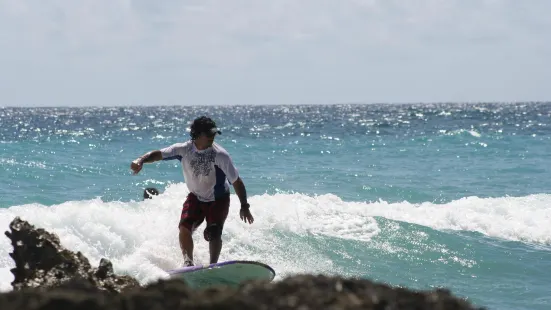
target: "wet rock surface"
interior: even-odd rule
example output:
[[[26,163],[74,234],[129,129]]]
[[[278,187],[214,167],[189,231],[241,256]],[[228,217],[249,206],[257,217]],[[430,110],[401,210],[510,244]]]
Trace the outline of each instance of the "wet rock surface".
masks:
[[[118,293],[133,287],[139,287],[138,281],[128,276],[118,276],[114,274],[111,262],[106,259],[101,260],[98,268],[93,268],[86,257],[80,252],[75,253],[64,248],[60,243],[59,238],[43,229],[35,227],[17,217],[10,224],[10,230],[4,233],[11,241],[13,252],[9,254],[15,262],[15,267],[11,271],[15,277],[12,285],[14,290],[20,290],[25,288],[54,287],[75,278],[86,279],[96,288],[114,293]]]
[[[19,218],[15,218],[10,225],[10,231],[5,234],[12,241],[13,253],[10,254],[15,261],[13,291],[0,294],[0,310],[51,309],[190,309],[374,309],[388,310],[399,309],[431,309],[436,310],[451,309],[483,309],[475,307],[465,300],[455,297],[448,290],[416,291],[375,283],[370,281],[318,275],[297,275],[275,282],[246,282],[238,288],[217,287],[198,291],[192,290],[179,280],[162,280],[142,287],[136,280],[128,276],[115,275],[111,264],[108,260],[102,259],[98,268],[93,268],[86,257],[79,252],[75,253],[62,247],[57,236],[42,229],[38,229]]]

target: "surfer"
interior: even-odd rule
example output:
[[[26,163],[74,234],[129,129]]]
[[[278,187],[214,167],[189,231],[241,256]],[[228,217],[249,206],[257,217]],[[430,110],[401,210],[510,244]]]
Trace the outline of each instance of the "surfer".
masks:
[[[159,191],[156,188],[152,187],[148,187],[150,188],[146,188],[143,193],[143,198],[144,200],[148,199],[152,199],[154,195],[155,196],[157,196],[159,195]]]
[[[241,203],[240,214],[240,219],[252,225],[254,219],[249,208],[245,186],[228,152],[221,146],[214,141],[216,134],[222,134],[213,120],[204,115],[195,119],[190,127],[190,133],[191,139],[182,143],[176,143],[159,150],[153,150],[134,160],[131,164],[131,169],[135,175],[142,169],[144,163],[151,163],[162,160],[178,160],[182,165],[183,174],[187,186],[190,191],[184,202],[179,223],[179,239],[185,266],[193,266],[193,243],[192,234],[206,218],[206,227],[203,233],[205,241],[209,241],[210,263],[217,263],[222,246],[221,234],[228,214],[230,202],[230,184],[232,185]]]

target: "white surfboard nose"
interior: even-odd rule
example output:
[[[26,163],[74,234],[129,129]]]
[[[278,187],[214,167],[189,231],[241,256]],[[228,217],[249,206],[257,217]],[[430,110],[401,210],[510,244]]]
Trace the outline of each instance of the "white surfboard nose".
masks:
[[[183,281],[192,288],[199,289],[220,285],[237,286],[244,281],[251,280],[263,280],[272,281],[275,276],[275,272],[273,268],[266,264],[254,261],[246,261],[232,260],[209,265],[204,265],[186,267],[167,271],[172,279],[179,279]]]

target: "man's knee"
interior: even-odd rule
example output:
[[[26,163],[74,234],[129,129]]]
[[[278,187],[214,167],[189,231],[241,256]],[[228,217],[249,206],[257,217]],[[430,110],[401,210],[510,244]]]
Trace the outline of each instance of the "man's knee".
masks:
[[[207,241],[214,241],[221,240],[222,230],[222,225],[218,224],[214,223],[216,224],[211,224],[206,227],[204,231],[204,239]]]

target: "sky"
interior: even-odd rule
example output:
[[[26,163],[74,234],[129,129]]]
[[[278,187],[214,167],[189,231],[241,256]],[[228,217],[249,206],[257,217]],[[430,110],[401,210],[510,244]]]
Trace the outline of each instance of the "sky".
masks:
[[[484,102],[551,101],[551,1],[547,0],[265,0],[162,0],[0,0],[0,106],[102,106],[159,105],[235,105],[434,102]]]

